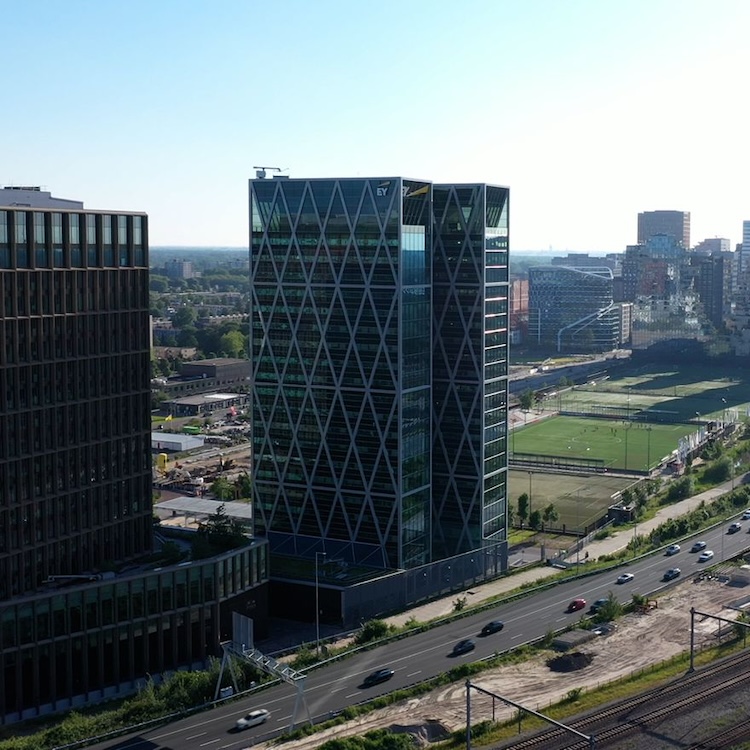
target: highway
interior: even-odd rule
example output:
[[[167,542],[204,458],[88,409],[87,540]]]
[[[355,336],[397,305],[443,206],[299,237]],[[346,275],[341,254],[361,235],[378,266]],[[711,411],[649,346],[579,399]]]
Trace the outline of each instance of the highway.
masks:
[[[700,570],[737,554],[750,546],[750,521],[743,521],[740,532],[729,534],[727,529],[732,517],[716,528],[681,542],[682,551],[670,557],[658,552],[616,569],[547,588],[515,602],[500,605],[431,630],[337,661],[310,672],[305,681],[305,696],[311,717],[317,719],[344,708],[435,676],[458,664],[478,660],[513,648],[577,621],[585,611],[565,612],[572,598],[583,597],[589,604],[614,592],[620,602],[627,603],[634,593],[649,595],[693,577]],[[259,692],[254,696],[144,732],[95,745],[96,749],[139,750],[241,750],[278,734],[290,726],[295,700],[295,689],[288,685],[282,684]],[[237,733],[233,731],[235,721],[254,708],[264,708],[272,712],[266,724]],[[382,666],[396,670],[392,680],[371,688],[360,686],[365,676]],[[708,563],[698,563],[698,554],[688,552],[694,540],[703,540],[716,556]],[[455,642],[470,637],[476,642],[475,651],[453,658],[450,653]],[[484,637],[477,636],[484,624],[497,618],[506,624],[501,632]],[[677,566],[683,571],[677,581],[662,582],[664,571]],[[616,584],[616,577],[623,572],[634,573],[634,580],[622,585]],[[296,721],[302,724],[306,717],[302,710]],[[687,631],[689,618],[686,611],[685,626]]]

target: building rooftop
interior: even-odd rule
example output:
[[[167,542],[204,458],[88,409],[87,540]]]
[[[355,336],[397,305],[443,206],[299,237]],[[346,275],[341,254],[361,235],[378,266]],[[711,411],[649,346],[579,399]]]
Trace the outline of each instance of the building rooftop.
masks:
[[[8,207],[57,208],[73,210],[85,208],[83,202],[52,197],[51,193],[43,190],[37,186],[5,186],[0,189],[0,206]]]

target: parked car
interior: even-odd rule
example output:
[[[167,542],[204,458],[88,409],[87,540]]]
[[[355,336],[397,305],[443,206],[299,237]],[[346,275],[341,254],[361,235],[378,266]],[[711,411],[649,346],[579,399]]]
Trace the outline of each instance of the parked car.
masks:
[[[470,639],[464,639],[455,644],[452,651],[452,655],[456,656],[464,654],[474,650],[475,646],[475,642]]]
[[[629,582],[634,579],[634,574],[630,573],[623,573],[617,578],[616,583],[619,584],[624,584]]]
[[[236,721],[236,730],[243,730],[260,725],[266,722],[270,714],[269,710],[263,709],[258,709],[253,711]]]
[[[665,552],[666,555],[669,556],[679,553],[681,549],[680,545],[676,544],[673,544],[668,546]]]
[[[608,598],[601,598],[594,601],[591,606],[589,610],[591,614],[595,614],[609,601]]]
[[[481,635],[485,636],[501,631],[504,627],[504,623],[501,621],[491,621],[481,628]]]
[[[394,674],[394,670],[387,668],[382,668],[366,676],[362,683],[364,687],[370,687],[390,680]]]
[[[714,552],[711,550],[704,550],[698,558],[698,562],[706,562],[710,560],[714,557]]]
[[[671,568],[666,571],[663,576],[663,580],[668,581],[672,580],[680,576],[681,572],[680,568]]]
[[[704,541],[696,541],[692,546],[690,551],[693,552],[698,552],[704,550],[708,544]]]
[[[567,610],[568,612],[572,612],[580,610],[585,608],[587,604],[586,600],[582,598],[576,598],[569,603]]]
[[[741,530],[741,523],[737,522],[733,522],[728,528],[728,529],[727,533],[732,534],[737,532]]]

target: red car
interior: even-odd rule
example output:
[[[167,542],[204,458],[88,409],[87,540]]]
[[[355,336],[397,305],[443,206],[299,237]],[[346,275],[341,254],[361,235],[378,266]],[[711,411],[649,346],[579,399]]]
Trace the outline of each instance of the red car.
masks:
[[[569,612],[573,612],[584,609],[586,608],[587,604],[586,600],[582,598],[576,598],[569,603],[567,610]]]

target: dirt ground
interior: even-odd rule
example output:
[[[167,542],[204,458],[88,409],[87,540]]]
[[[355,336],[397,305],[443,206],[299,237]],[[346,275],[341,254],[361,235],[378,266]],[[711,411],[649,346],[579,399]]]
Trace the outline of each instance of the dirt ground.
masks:
[[[724,585],[716,580],[686,581],[658,599],[658,607],[643,614],[630,614],[620,619],[614,633],[583,644],[578,649],[593,657],[590,665],[583,670],[567,673],[554,673],[545,664],[552,652],[541,654],[531,660],[485,672],[472,679],[475,684],[532,708],[541,710],[564,697],[570,690],[580,687],[586,690],[629,674],[688,649],[690,636],[690,607],[732,620],[738,612],[725,607],[731,602],[750,594],[750,589]],[[463,681],[395,706],[373,712],[350,722],[283,745],[294,750],[310,750],[330,739],[363,733],[376,728],[415,731],[425,740],[435,737],[441,725],[449,732],[466,726],[466,697]],[[472,697],[472,723],[493,718],[492,698],[475,693]],[[696,646],[716,641],[718,621],[696,619]],[[495,707],[495,719],[500,720],[511,717],[513,710],[497,701]]]

